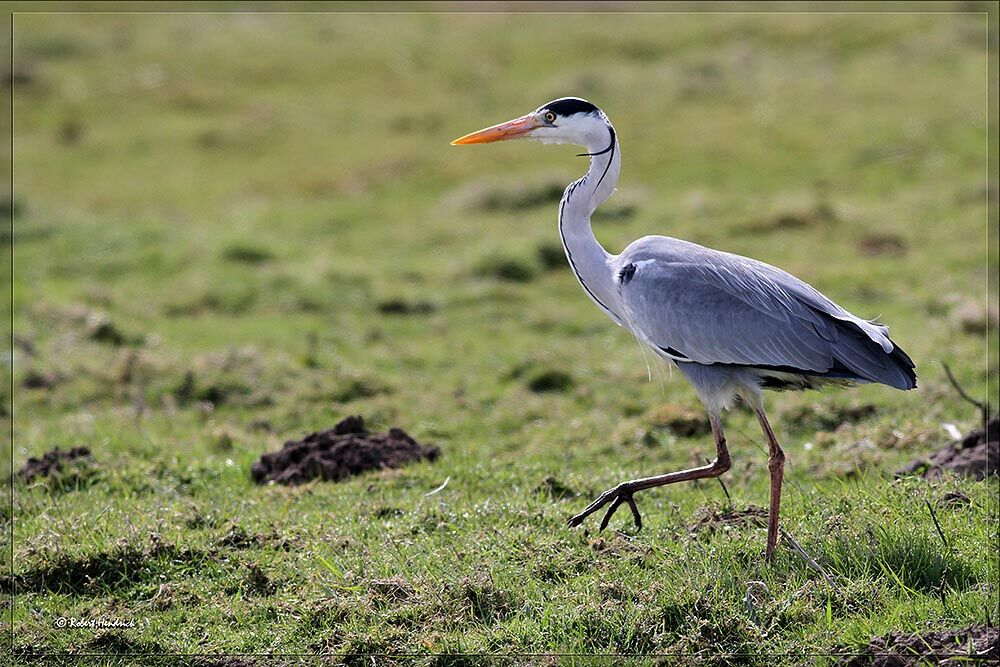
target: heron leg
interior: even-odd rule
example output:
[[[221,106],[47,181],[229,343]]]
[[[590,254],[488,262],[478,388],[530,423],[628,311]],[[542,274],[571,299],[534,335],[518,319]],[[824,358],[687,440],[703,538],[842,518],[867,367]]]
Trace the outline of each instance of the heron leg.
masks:
[[[717,451],[717,455],[714,461],[704,466],[660,475],[623,482],[603,493],[580,513],[569,519],[569,526],[578,526],[591,514],[611,503],[600,525],[601,530],[606,528],[612,516],[622,504],[627,504],[632,512],[634,522],[637,529],[641,529],[641,517],[633,498],[634,493],[643,490],[673,483],[705,478],[717,477],[727,471],[731,464],[725,438],[719,417],[710,413],[710,422]]]
[[[765,557],[767,561],[773,561],[778,536],[780,501],[785,455],[778,442],[762,408],[755,410],[762,430],[768,441],[769,449],[768,468],[770,472],[770,506],[769,510],[767,543]]]

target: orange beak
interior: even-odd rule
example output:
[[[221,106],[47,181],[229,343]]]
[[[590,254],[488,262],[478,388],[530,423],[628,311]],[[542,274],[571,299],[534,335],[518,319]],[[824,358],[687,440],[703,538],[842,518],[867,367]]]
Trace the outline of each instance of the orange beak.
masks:
[[[532,114],[525,116],[471,133],[452,141],[452,145],[488,143],[524,137],[533,130],[543,125]]]

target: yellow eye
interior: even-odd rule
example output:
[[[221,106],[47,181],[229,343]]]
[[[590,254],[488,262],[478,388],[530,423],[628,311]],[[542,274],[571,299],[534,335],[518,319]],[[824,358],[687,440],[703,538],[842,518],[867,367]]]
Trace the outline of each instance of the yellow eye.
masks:
[[[556,116],[553,112],[549,111],[544,114],[544,120],[548,123],[552,123],[556,120]]]

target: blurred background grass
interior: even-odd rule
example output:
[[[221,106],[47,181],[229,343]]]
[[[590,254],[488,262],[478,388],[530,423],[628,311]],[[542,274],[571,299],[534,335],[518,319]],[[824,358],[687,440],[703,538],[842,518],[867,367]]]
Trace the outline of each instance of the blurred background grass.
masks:
[[[435,11],[295,13],[92,13],[22,12],[13,16],[13,146],[12,241],[14,465],[58,445],[86,443],[119,470],[78,500],[75,519],[101,538],[87,545],[45,530],[44,491],[26,490],[15,545],[22,562],[44,562],[46,550],[85,552],[130,535],[109,517],[146,511],[159,532],[181,543],[191,537],[168,516],[180,498],[206,514],[231,505],[231,494],[268,500],[248,482],[248,465],[264,451],[351,413],[363,413],[377,429],[394,424],[443,446],[442,472],[415,473],[433,489],[445,474],[467,475],[467,504],[510,492],[514,503],[546,474],[568,475],[593,492],[625,475],[696,462],[709,445],[652,431],[661,404],[698,406],[683,380],[647,368],[633,341],[592,307],[561,260],[554,211],[563,186],[586,169],[571,149],[518,144],[459,149],[449,140],[565,95],[585,96],[608,112],[621,139],[625,161],[618,192],[595,217],[595,233],[613,253],[643,234],[660,232],[762,259],[795,273],[861,316],[881,318],[917,363],[921,389],[908,395],[880,387],[772,398],[783,438],[803,480],[833,479],[836,486],[869,466],[885,470],[945,440],[942,422],[974,427],[977,418],[948,385],[939,363],[948,362],[971,394],[997,401],[997,187],[987,170],[990,138],[996,156],[996,119],[988,107],[988,64],[997,54],[984,5],[943,4],[944,13],[693,12],[459,12],[456,5],[425,5]],[[762,449],[745,414],[732,414],[733,448],[750,469],[762,470]],[[334,515],[351,513],[353,489],[320,492]],[[763,502],[763,481],[744,473],[731,490]],[[330,536],[302,518],[307,553]],[[145,477],[160,495],[142,496]]]
[[[997,194],[986,173],[987,16],[980,14],[582,14],[338,13],[334,14],[20,14],[15,18],[14,281],[15,328],[29,338],[57,332],[37,323],[39,311],[79,304],[107,311],[141,338],[154,329],[164,349],[185,353],[232,343],[284,347],[312,330],[345,343],[355,358],[366,346],[349,347],[372,323],[363,300],[401,295],[449,304],[493,286],[469,279],[476,266],[499,256],[527,260],[539,245],[554,242],[554,205],[483,206],[492,189],[549,193],[549,200],[584,168],[564,151],[517,145],[465,151],[447,145],[456,134],[520,113],[558,95],[581,94],[603,106],[621,131],[625,163],[614,224],[597,224],[597,235],[613,251],[643,233],[668,233],[770,261],[811,281],[859,314],[884,317],[931,378],[941,375],[932,360],[953,356],[978,368],[971,387],[986,391],[984,329],[997,316],[987,289],[990,237],[986,210]],[[556,304],[595,326],[601,323],[564,271],[527,291],[510,315],[536,317]],[[448,317],[448,329],[472,339],[483,333]]]

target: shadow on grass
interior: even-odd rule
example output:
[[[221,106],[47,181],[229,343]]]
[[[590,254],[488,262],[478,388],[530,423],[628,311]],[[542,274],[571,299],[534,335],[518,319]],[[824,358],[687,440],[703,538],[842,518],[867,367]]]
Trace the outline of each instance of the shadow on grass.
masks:
[[[125,546],[114,550],[81,557],[63,557],[52,563],[36,567],[23,573],[0,578],[0,593],[9,594],[33,592],[42,594],[48,592],[81,596],[96,596],[116,594],[135,585],[155,580],[166,570],[183,562],[195,567],[206,562],[211,557],[205,553],[171,546],[159,547],[151,551],[144,551],[131,546]]]

